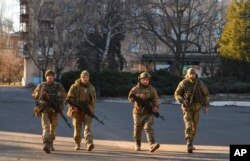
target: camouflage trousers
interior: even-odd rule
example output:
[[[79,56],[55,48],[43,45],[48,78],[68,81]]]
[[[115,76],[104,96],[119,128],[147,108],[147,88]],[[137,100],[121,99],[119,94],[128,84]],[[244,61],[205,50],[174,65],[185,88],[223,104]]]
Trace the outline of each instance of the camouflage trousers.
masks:
[[[155,143],[154,134],[153,123],[154,125],[154,119],[153,115],[145,114],[133,114],[134,128],[133,137],[135,142],[140,143],[141,141],[142,132],[143,128],[144,128],[147,140],[150,143],[148,144],[153,144]]]
[[[201,104],[197,103],[195,104],[194,104],[189,108],[184,107],[182,106],[183,115],[183,119],[185,126],[185,139],[188,140],[193,140],[196,135],[197,131],[197,129],[198,125],[201,106]]]
[[[93,143],[92,128],[92,118],[86,115],[85,115],[83,119],[81,118],[81,114],[78,113],[72,117],[72,120],[74,128],[74,140],[76,144],[80,144],[81,142],[82,136],[81,132],[83,128],[84,130],[84,136],[85,144],[91,144]]]
[[[43,112],[41,118],[42,129],[42,133],[43,143],[48,142],[54,141],[55,139],[56,133],[56,129],[58,122],[58,114],[51,111],[47,112]]]

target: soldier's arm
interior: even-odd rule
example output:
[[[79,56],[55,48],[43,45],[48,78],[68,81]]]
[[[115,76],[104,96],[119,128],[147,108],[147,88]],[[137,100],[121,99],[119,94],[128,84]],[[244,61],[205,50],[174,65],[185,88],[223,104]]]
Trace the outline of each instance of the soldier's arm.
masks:
[[[71,85],[71,86],[67,94],[66,100],[67,99],[69,99],[75,101],[76,99],[75,92],[76,88],[75,85]]]
[[[72,84],[67,94],[66,100],[68,100],[68,99],[75,102],[76,100],[75,89],[76,91],[76,87],[73,83],[73,86]],[[73,107],[69,105],[68,104],[68,109],[71,113],[72,116],[72,113]]]
[[[94,105],[93,106],[95,109],[96,105],[96,91],[94,87],[93,88],[93,99],[92,97]]]
[[[66,99],[66,91],[62,84],[60,82],[59,87],[60,92],[59,90],[60,94],[60,98],[62,99]]]
[[[181,103],[182,105],[184,101],[183,98],[184,88],[184,84],[182,80],[178,85],[175,91],[174,96],[177,102]]]
[[[200,83],[201,91],[202,93],[204,101],[203,99],[202,102],[203,100],[202,105],[208,107],[210,104],[209,92],[207,88],[203,82],[201,80]]]
[[[35,100],[38,100],[40,95],[41,85],[40,83],[35,89],[32,94],[32,98]]]
[[[128,100],[133,103],[136,101],[132,98],[131,99],[131,94],[136,94],[136,92],[137,88],[135,87],[133,87],[130,91],[128,95]]]
[[[160,101],[159,96],[155,88],[154,87],[152,93],[153,91],[153,96],[152,94],[153,97],[152,98],[153,106],[159,108],[160,105]]]

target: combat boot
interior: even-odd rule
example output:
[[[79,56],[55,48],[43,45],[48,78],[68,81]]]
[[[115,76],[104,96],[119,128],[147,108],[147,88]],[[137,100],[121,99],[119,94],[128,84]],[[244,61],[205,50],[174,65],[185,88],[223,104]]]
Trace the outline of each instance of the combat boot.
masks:
[[[52,140],[50,150],[53,151],[55,151],[55,149],[53,145],[53,141]]]
[[[45,153],[50,153],[51,151],[50,147],[51,149],[51,143],[48,141],[47,140],[44,144],[43,151],[47,152]]]
[[[187,141],[187,151],[188,153],[192,153],[195,148],[194,149],[192,141],[193,140],[189,139]]]
[[[150,145],[150,150],[148,151],[153,152],[158,149],[159,149],[160,145],[161,144],[155,143]]]
[[[92,143],[88,144],[87,145],[87,151],[92,151],[93,148],[94,150],[94,144]]]
[[[76,143],[75,148],[75,150],[80,150],[80,143]]]
[[[140,151],[141,149],[141,141],[136,141],[135,144],[135,151]]]

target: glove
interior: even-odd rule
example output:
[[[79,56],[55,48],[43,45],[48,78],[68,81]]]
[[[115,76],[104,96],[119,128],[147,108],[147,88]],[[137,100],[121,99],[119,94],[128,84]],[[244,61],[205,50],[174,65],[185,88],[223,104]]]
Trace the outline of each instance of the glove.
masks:
[[[140,96],[139,96],[143,101],[147,99],[145,95],[144,94],[140,94]]]
[[[153,107],[152,110],[154,112],[158,112],[158,108],[157,107]]]
[[[72,107],[72,112],[78,112],[78,109],[76,107]]]
[[[34,108],[34,115],[37,117],[41,117],[41,114],[40,107],[36,106]]]
[[[188,108],[189,106],[189,102],[187,100],[183,100],[183,103],[184,107]]]

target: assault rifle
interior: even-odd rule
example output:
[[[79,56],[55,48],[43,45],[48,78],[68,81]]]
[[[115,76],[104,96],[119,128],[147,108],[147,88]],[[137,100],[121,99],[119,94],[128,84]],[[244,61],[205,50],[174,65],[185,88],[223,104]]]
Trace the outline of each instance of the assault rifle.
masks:
[[[185,95],[184,97],[183,95],[183,100],[187,101],[185,102],[187,103],[182,105],[185,106],[183,107],[190,108],[190,103]]]
[[[54,101],[51,100],[49,96],[45,91],[42,95],[43,95],[43,100],[47,102],[48,103],[50,108],[52,108],[55,112],[60,114],[60,115],[68,126],[70,127],[68,128],[72,128],[70,123],[69,123],[67,119],[63,113],[61,108],[60,107],[60,101],[58,99]],[[45,108],[43,108],[39,111],[42,113]]]
[[[99,119],[95,114],[94,116],[94,113],[90,111],[90,109],[88,107],[87,103],[86,103],[83,105],[82,106],[69,99],[67,99],[65,103],[70,105],[71,106],[76,107],[78,111],[82,112],[89,116],[90,117],[95,119],[100,123],[104,125],[104,122]]]
[[[148,99],[144,100],[141,100],[143,99],[139,97],[134,94],[131,94],[130,97],[134,99],[137,103],[137,104],[143,108],[145,110],[146,110],[147,113],[152,114],[157,118],[162,118],[160,119],[165,120],[165,118],[158,113],[160,112],[156,112],[152,111],[153,108]]]

